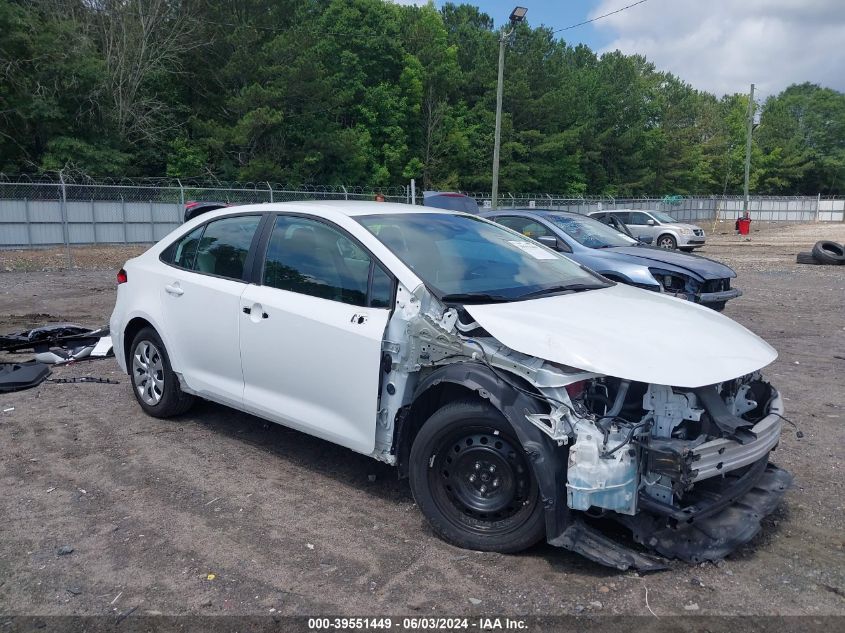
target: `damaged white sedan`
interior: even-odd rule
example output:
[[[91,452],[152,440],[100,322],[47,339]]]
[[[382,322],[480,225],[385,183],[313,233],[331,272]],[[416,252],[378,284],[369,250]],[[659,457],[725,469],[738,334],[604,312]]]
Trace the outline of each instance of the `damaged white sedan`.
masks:
[[[544,539],[616,568],[659,569],[663,563],[652,553],[693,562],[720,559],[759,532],[761,519],[774,510],[792,481],[790,474],[768,463],[784,423],[782,398],[759,372],[777,357],[770,345],[725,316],[679,299],[614,283],[517,233],[476,216],[395,204],[339,201],[289,203],[232,207],[196,217],[139,257],[128,261],[118,276],[118,299],[110,323],[116,357],[131,377],[138,404],[152,416],[167,417],[187,411],[195,397],[206,398],[309,433],[397,466],[433,529],[448,542],[471,549],[515,553]],[[615,522],[641,546],[610,538],[604,528]],[[655,328],[673,335],[650,337]]]

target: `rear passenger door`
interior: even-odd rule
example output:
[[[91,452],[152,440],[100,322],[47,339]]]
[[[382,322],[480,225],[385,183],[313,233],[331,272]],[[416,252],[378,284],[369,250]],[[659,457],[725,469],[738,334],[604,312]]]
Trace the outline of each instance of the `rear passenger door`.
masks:
[[[380,379],[381,346],[393,302],[394,281],[391,275],[355,240],[333,224],[318,218],[278,215],[267,239],[265,258],[260,263],[260,285],[249,285],[241,299],[240,343],[244,381],[244,408],[258,415],[367,454],[374,450]]]
[[[254,214],[219,218],[202,225],[164,251],[162,261],[170,266],[161,280],[160,298],[168,338],[167,344],[175,372],[181,374],[189,388],[204,397],[237,407],[242,405],[243,383],[239,350],[240,298],[245,289],[258,232],[261,216]]]

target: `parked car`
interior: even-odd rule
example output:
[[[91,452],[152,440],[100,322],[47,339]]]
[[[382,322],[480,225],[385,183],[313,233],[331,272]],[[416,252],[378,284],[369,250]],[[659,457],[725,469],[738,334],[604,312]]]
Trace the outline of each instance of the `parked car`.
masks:
[[[643,244],[653,244],[653,237],[642,235],[635,237],[627,225],[622,221],[620,217],[611,212],[597,212],[590,215],[595,219],[611,227]]]
[[[185,203],[184,210],[183,221],[186,222],[207,212],[230,206],[229,203],[213,201],[189,201]]]
[[[479,208],[476,199],[461,193],[455,192],[423,191],[423,205],[427,207],[464,212],[475,214],[479,213]]]
[[[706,238],[704,230],[697,226],[679,222],[664,212],[653,210],[613,210],[613,214],[620,218],[628,227],[635,238],[641,238],[652,237],[656,246],[670,250],[678,249],[690,252],[705,245]],[[592,217],[607,212],[598,211],[588,214]]]
[[[784,495],[792,476],[768,462],[782,430],[783,399],[760,372],[778,356],[767,343],[725,316],[673,297],[614,283],[514,231],[474,215],[388,203],[335,201],[266,204],[219,209],[187,222],[119,271],[116,303],[110,323],[115,353],[141,409],[155,417],[183,414],[198,396],[297,429],[398,467],[433,530],[450,543],[476,550],[516,552],[544,540],[615,568],[659,569],[664,562],[638,547],[609,538],[592,521],[597,515],[621,525],[647,550],[688,561],[717,560],[751,539]]]
[[[726,302],[742,295],[741,290],[731,287],[731,281],[737,274],[726,265],[700,256],[646,246],[634,239],[590,217],[577,213],[524,209],[490,211],[483,215],[568,256],[577,262],[615,281],[679,297],[721,311],[725,308]]]

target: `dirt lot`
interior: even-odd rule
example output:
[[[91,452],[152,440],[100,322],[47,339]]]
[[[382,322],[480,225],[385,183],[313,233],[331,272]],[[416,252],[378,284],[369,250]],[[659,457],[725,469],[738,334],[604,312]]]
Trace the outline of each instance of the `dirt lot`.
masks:
[[[800,424],[804,438],[787,431],[774,460],[794,473],[797,481],[784,506],[764,523],[764,531],[747,547],[719,565],[673,563],[667,572],[643,576],[606,569],[560,549],[542,545],[517,557],[462,551],[442,542],[427,528],[404,482],[398,482],[391,468],[322,441],[207,402],[176,421],[161,421],[142,415],[114,361],[104,360],[55,369],[54,377],[90,375],[116,378],[121,384],[45,384],[25,392],[0,395],[0,614],[111,614],[137,607],[136,613],[268,614],[524,614],[845,614],[845,387],[845,267],[795,265],[794,255],[822,237],[845,242],[845,224],[766,227],[746,242],[731,234],[715,236],[702,253],[734,265],[745,296],[729,304],[726,313],[770,341],[781,354],[767,374],[786,396],[787,415]],[[114,299],[114,270],[127,255],[124,249],[75,252],[76,263],[99,268],[37,273],[40,268],[60,268],[63,251],[0,252],[0,270],[29,271],[0,273],[0,332],[16,331],[51,321],[70,320],[96,327],[107,322]],[[58,556],[57,549],[72,546],[72,554]]]

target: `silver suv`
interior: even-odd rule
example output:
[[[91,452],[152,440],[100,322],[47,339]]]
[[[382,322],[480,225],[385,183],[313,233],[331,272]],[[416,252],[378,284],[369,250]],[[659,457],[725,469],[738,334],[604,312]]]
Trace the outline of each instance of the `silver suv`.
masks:
[[[705,245],[705,232],[697,226],[679,222],[664,212],[653,210],[612,210],[613,214],[620,218],[628,227],[635,238],[652,238],[652,243],[661,248],[673,250],[678,249],[688,252]],[[603,214],[607,211],[598,211],[589,214],[593,216]]]

